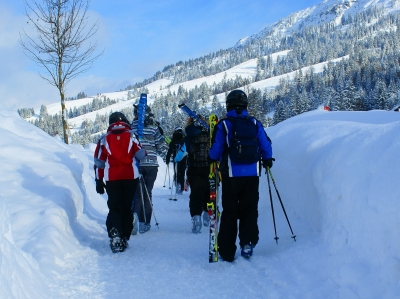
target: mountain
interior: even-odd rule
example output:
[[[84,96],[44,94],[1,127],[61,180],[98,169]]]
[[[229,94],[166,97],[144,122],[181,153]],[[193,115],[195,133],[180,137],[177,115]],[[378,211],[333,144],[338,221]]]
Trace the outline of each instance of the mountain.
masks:
[[[248,93],[250,112],[263,122],[265,126],[271,126],[291,117],[326,105],[335,111],[366,111],[376,109],[389,110],[400,104],[400,85],[399,62],[397,50],[400,46],[400,38],[398,32],[400,21],[398,12],[400,2],[384,0],[337,1],[327,0],[319,4],[293,14],[267,27],[259,33],[242,39],[232,48],[218,51],[202,57],[168,66],[143,82],[130,86],[124,91],[108,93],[74,101],[68,101],[70,134],[74,143],[86,144],[95,141],[107,126],[108,114],[118,107],[132,119],[132,104],[136,102],[141,92],[146,92],[156,119],[161,122],[165,132],[170,135],[174,127],[184,125],[185,117],[178,112],[177,104],[183,102],[200,113],[207,115],[210,111],[222,117],[224,113],[223,103],[227,92],[236,88],[244,89]],[[26,118],[52,135],[60,134],[61,129],[59,113],[60,107],[58,102],[46,107],[44,115],[40,118],[37,107],[35,116],[30,113]],[[122,106],[111,103],[116,101],[123,102]]]

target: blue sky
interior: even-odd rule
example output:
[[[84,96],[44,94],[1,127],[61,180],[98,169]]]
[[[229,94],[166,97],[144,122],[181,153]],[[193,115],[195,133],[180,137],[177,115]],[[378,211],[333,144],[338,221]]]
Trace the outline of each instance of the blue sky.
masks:
[[[89,22],[98,20],[100,25],[96,38],[99,44],[99,49],[104,49],[104,53],[89,71],[72,81],[67,87],[67,96],[75,96],[80,90],[90,95],[119,90],[129,85],[150,77],[164,66],[204,55],[234,46],[239,39],[257,33],[267,26],[292,13],[319,3],[322,0],[282,0],[278,1],[248,0],[153,0],[141,1],[123,0],[115,1],[93,0],[90,7]],[[0,78],[0,93],[1,103],[10,108],[37,107],[41,104],[53,103],[59,101],[57,90],[39,77],[38,73],[40,69],[25,56],[18,41],[20,32],[26,23],[24,12],[24,4],[22,0],[9,1],[0,0]]]

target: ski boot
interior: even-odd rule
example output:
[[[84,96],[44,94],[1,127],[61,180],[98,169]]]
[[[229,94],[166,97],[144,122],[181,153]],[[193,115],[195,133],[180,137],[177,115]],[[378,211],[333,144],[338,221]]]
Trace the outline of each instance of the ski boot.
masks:
[[[113,253],[121,252],[121,239],[118,231],[116,228],[112,228],[110,231],[109,236],[110,234],[110,247]]]
[[[250,244],[246,244],[246,246],[245,244],[241,250],[241,256],[247,259],[248,259],[252,256],[253,252],[253,246]]]
[[[200,233],[201,231],[201,225],[202,227],[201,221],[201,217],[200,215],[196,215],[192,217],[192,232],[196,234]]]

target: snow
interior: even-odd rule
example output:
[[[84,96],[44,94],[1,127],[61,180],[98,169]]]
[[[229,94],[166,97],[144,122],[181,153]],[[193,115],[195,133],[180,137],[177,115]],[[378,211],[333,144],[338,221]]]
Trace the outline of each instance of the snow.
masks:
[[[105,225],[107,212],[106,195],[98,195],[95,190],[92,158],[94,146],[66,145],[23,120],[15,112],[0,106],[1,161],[0,176],[0,298],[211,298],[344,298],[400,298],[400,186],[399,182],[400,114],[392,111],[348,112],[329,112],[318,109],[287,120],[266,130],[273,142],[275,162],[272,172],[297,241],[293,241],[273,185],[271,184],[279,243],[275,243],[268,187],[265,175],[260,178],[259,226],[260,239],[250,260],[242,259],[238,250],[234,263],[221,262],[208,264],[208,235],[205,228],[200,235],[192,234],[187,191],[176,202],[168,200],[173,192],[168,187],[170,182],[165,164],[160,160],[160,167],[153,194],[154,213],[159,224],[157,229],[153,216],[151,231],[131,237],[129,250],[114,255],[109,248]]]

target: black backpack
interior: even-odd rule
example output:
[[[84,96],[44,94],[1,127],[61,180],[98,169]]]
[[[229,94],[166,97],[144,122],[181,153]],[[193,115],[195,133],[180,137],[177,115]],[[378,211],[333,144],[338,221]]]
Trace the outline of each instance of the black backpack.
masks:
[[[201,167],[208,166],[208,156],[210,148],[210,143],[208,134],[206,132],[202,132],[191,139],[190,148],[189,150],[190,164],[195,167]]]
[[[261,153],[259,145],[259,141],[257,137],[258,131],[257,121],[253,118],[249,117],[242,118],[238,118],[228,117],[227,120],[232,123],[231,132],[232,130],[232,136],[230,140],[230,146],[228,150],[229,156],[231,160],[236,163],[243,164],[251,164],[260,161]]]

